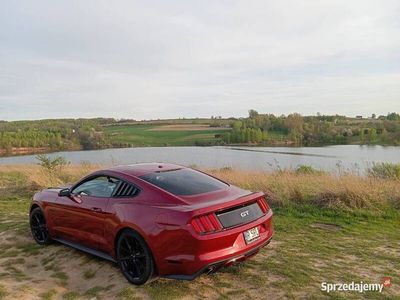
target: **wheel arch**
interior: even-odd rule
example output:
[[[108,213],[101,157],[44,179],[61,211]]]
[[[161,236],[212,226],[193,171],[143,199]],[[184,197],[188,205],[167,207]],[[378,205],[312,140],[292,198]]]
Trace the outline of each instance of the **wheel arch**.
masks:
[[[42,209],[41,208],[37,203],[33,203],[30,208],[29,213],[30,215],[34,209],[38,208]]]

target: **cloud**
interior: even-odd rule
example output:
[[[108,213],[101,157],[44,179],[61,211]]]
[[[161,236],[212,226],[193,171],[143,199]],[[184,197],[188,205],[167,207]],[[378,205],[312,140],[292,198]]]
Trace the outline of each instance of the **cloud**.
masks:
[[[367,114],[400,110],[400,38],[400,3],[396,1],[206,1],[173,1],[63,1],[3,1],[0,13],[0,119],[27,119],[57,117],[87,117],[104,116],[142,119],[174,117],[243,116],[250,107],[263,112],[281,113],[300,112],[304,114],[316,113]]]

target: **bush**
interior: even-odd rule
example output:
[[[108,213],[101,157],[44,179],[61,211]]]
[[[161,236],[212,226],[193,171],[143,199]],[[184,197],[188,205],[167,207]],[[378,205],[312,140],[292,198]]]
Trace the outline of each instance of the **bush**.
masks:
[[[52,173],[53,172],[58,168],[60,171],[62,167],[67,165],[69,164],[64,157],[60,156],[58,156],[53,159],[51,159],[48,155],[42,154],[40,154],[35,157],[39,160],[38,166],[39,165],[46,170]]]
[[[298,174],[314,174],[323,173],[323,171],[318,170],[309,165],[300,165],[295,169],[295,173]]]
[[[367,169],[367,172],[369,176],[377,178],[390,179],[400,180],[400,164],[386,163],[374,163],[372,167]]]

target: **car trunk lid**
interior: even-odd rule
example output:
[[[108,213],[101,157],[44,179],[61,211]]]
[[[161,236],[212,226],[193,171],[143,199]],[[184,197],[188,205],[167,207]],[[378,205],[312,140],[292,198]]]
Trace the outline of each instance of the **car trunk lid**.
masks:
[[[254,193],[232,186],[227,189],[205,194],[206,195],[188,196],[182,197],[184,201],[188,204],[193,213],[193,218],[199,218],[200,222],[200,227],[204,227],[202,221],[207,228],[207,223],[214,223],[214,215],[224,229],[225,229],[237,226],[251,222],[263,216],[266,212],[266,208],[260,203],[260,199],[265,202],[263,198],[264,194],[261,192]],[[206,216],[206,219],[205,219],[201,216]],[[210,217],[210,221],[206,220]]]

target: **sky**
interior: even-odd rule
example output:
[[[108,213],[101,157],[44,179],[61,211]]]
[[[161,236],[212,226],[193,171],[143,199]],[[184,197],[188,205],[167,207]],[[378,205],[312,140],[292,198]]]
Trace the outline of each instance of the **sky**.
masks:
[[[370,0],[240,1],[233,0],[209,1],[202,0],[126,1],[80,1],[2,0],[0,11],[0,119],[6,120],[51,118],[106,117],[144,119],[223,116],[245,117],[250,108],[262,113],[287,114],[296,112],[306,115],[315,114],[370,115],[374,113],[378,115],[400,110],[400,1]]]

